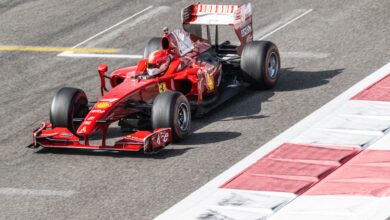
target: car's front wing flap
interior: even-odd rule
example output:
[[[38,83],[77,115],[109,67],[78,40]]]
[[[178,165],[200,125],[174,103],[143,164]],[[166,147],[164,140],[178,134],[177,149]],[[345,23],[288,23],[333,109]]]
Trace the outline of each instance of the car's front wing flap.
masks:
[[[33,142],[30,146],[35,148],[40,146],[47,148],[70,148],[81,149],[102,150],[125,151],[144,151],[144,153],[154,153],[160,150],[172,142],[171,128],[159,128],[152,131],[138,131],[123,137],[113,145],[97,145],[89,144],[88,138],[80,138],[75,135],[66,128],[59,127],[53,128],[50,123],[42,123],[40,127],[36,128],[33,132]]]

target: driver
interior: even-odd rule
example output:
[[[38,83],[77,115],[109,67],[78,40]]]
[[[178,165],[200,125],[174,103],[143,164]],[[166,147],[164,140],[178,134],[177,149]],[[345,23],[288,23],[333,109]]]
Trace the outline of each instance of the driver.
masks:
[[[151,53],[148,59],[147,66],[147,72],[149,76],[154,76],[162,74],[167,70],[171,61],[171,57],[170,56],[166,50],[158,50]]]

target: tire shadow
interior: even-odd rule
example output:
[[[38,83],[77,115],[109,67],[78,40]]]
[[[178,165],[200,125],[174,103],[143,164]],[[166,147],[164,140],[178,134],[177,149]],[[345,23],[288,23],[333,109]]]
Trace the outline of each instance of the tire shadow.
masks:
[[[339,69],[320,71],[294,71],[294,68],[286,68],[282,70],[282,74],[279,79],[278,84],[273,91],[292,91],[308,89],[321,86],[327,84],[334,77],[338,75],[344,71],[344,69]]]
[[[54,155],[58,154],[63,155],[72,155],[100,157],[131,158],[138,158],[161,159],[167,159],[167,158],[179,156],[183,154],[192,149],[191,146],[187,148],[183,148],[177,149],[167,148],[155,153],[151,154],[144,154],[143,151],[134,152],[128,151],[117,151],[95,150],[80,149],[58,148],[44,148],[34,153],[41,154],[52,154]]]
[[[177,145],[194,145],[211,144],[229,140],[236,138],[242,135],[238,132],[203,132],[201,133],[194,133],[190,134],[189,138],[186,139],[178,143],[174,143]]]

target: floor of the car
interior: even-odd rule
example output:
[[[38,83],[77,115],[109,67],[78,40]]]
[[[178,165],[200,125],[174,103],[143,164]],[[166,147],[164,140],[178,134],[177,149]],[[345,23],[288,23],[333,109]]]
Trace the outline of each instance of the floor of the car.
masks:
[[[217,107],[231,98],[235,96],[244,90],[248,87],[248,84],[237,80],[233,81],[230,81],[221,86],[220,91],[217,95],[219,97],[210,97],[216,100],[213,102],[208,103],[205,105],[197,106],[194,116],[197,117],[201,117],[205,114],[211,111]]]

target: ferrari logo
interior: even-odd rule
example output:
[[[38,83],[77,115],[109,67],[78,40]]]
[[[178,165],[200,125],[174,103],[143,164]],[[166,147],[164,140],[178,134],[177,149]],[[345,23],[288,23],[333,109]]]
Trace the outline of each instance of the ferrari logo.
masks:
[[[159,84],[158,85],[160,94],[161,93],[162,93],[166,91],[167,91],[166,84],[165,83],[161,83]]]

